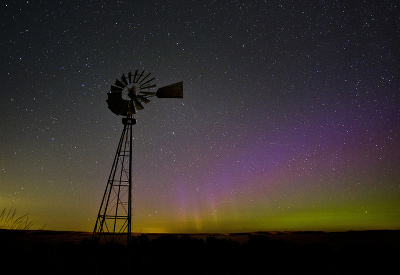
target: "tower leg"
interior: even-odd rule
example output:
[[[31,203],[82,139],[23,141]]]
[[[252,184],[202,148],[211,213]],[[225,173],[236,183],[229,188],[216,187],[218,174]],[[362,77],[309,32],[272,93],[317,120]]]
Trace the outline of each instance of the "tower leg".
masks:
[[[126,244],[130,246],[131,240],[132,194],[132,160],[133,132],[132,127],[136,122],[132,115],[128,115],[128,117],[123,119],[124,126],[110,173],[98,214],[92,238],[107,242],[124,242],[126,237]]]

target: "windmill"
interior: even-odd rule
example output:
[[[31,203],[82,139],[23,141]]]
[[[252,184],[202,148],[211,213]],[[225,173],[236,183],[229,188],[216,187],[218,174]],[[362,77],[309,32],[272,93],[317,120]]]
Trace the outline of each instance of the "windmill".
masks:
[[[183,82],[180,82],[160,88],[155,92],[152,91],[157,85],[152,83],[156,79],[150,77],[151,73],[139,72],[137,69],[133,75],[131,71],[126,75],[122,74],[121,79],[116,79],[115,84],[111,86],[110,90],[107,94],[107,98],[108,107],[114,114],[123,116],[122,121],[124,125],[107,183],[106,189],[104,193],[93,232],[92,238],[108,242],[123,242],[125,237],[127,245],[131,243],[132,203],[132,161],[133,131],[132,126],[136,124],[136,120],[133,116],[137,110],[144,109],[142,103],[146,104],[150,102],[150,97],[165,98],[183,98]]]

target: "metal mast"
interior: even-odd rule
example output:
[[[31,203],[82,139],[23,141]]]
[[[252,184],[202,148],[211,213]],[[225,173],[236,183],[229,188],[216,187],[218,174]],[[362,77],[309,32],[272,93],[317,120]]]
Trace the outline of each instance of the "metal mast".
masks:
[[[128,246],[131,242],[132,205],[132,158],[133,136],[133,126],[137,122],[130,113],[123,121],[124,126],[114,159],[113,165],[111,170],[98,214],[93,234],[93,238],[110,242],[124,242],[122,238],[126,240]]]

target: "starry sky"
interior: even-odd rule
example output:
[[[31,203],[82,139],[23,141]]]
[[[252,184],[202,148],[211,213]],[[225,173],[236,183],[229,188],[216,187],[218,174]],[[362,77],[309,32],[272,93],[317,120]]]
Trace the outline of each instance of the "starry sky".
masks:
[[[133,232],[187,233],[208,232],[242,232],[268,230],[318,230],[333,231],[379,229],[400,229],[400,70],[399,49],[400,25],[398,1],[273,1],[149,0],[127,1],[5,1],[1,2],[0,81],[2,85],[0,105],[0,210],[15,208],[20,215],[27,213],[43,229],[92,231],[123,126],[120,119],[107,108],[107,93],[117,77],[137,69],[151,72],[159,88],[182,80],[184,84],[184,99],[155,99],[135,115],[138,122],[134,127]]]

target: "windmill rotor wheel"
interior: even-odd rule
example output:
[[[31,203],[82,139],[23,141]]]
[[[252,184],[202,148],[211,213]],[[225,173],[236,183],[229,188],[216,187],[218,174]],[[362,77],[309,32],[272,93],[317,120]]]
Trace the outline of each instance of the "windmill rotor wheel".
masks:
[[[118,115],[127,116],[128,114],[132,114],[136,112],[136,110],[140,110],[144,109],[142,103],[146,104],[150,102],[149,98],[154,96],[157,94],[155,92],[151,92],[151,89],[155,88],[156,84],[151,83],[156,79],[150,77],[151,73],[145,73],[145,71],[139,72],[137,69],[133,75],[131,71],[127,74],[127,76],[123,73],[120,79],[117,78],[114,85],[111,85],[110,90],[107,101],[109,109],[114,113]]]

